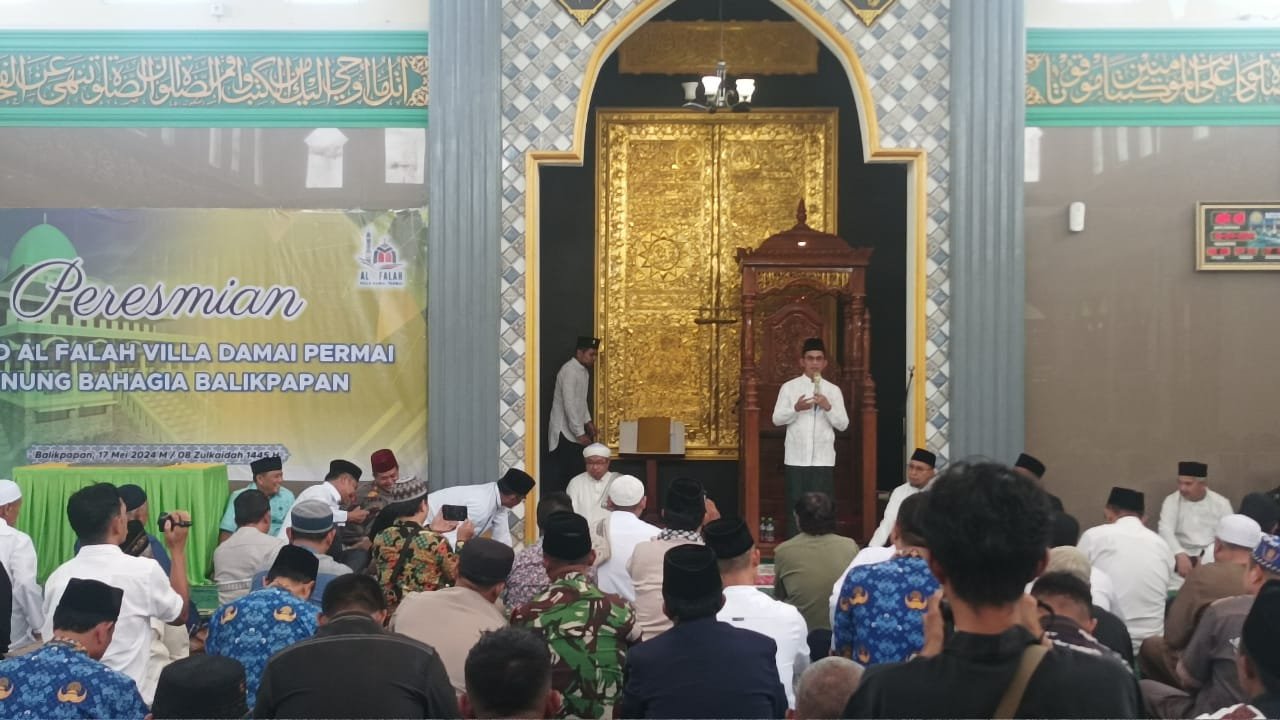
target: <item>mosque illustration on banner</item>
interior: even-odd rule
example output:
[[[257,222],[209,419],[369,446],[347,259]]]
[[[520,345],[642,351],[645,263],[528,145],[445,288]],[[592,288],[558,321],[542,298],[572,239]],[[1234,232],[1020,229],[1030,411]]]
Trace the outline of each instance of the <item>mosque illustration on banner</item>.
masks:
[[[173,393],[81,391],[73,383],[65,392],[39,388],[0,392],[0,469],[25,464],[26,447],[32,443],[89,442],[101,441],[154,443],[175,442],[178,437],[189,437],[206,411],[205,400],[196,393]],[[11,311],[13,282],[32,266],[51,260],[75,260],[80,254],[65,233],[46,220],[24,232],[6,258],[0,254],[0,340],[10,348],[7,359],[0,363],[0,372],[32,375],[69,373],[73,379],[82,367],[75,359],[28,361],[19,359],[18,349],[24,345],[38,345],[47,349],[53,344],[72,343],[106,348],[128,342],[145,343],[185,342],[191,339],[162,330],[162,321],[85,318],[73,314],[65,301],[45,317],[35,321],[22,320]],[[164,370],[169,363],[149,361],[139,352],[134,360],[112,360],[104,370],[111,372],[143,372]]]
[[[364,234],[364,252],[358,258],[363,266],[381,270],[389,270],[401,268],[403,263],[399,262],[397,250],[388,236],[382,236],[377,247],[373,246],[373,233],[372,229],[365,229]]]

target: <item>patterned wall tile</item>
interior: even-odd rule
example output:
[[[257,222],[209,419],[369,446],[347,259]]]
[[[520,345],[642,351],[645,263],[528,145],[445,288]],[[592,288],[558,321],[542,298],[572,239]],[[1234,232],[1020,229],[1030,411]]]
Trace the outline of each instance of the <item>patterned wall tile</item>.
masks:
[[[607,32],[642,0],[611,0],[582,28],[555,0],[504,0],[502,69],[503,79],[503,205],[500,397],[501,427],[499,449],[502,466],[524,464],[525,392],[537,386],[524,377],[525,347],[524,249],[525,153],[530,150],[571,150],[577,105],[588,60]],[[949,0],[898,0],[870,29],[863,26],[842,0],[805,0],[852,44],[872,89],[882,148],[922,148],[928,152],[926,367],[916,369],[926,377],[926,441],[945,459],[948,444],[949,230],[949,44]],[[662,0],[654,12],[675,0]]]

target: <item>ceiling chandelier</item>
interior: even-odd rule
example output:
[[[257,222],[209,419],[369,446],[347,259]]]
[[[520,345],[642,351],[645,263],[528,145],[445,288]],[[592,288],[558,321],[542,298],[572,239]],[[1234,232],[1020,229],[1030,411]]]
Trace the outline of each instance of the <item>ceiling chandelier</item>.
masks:
[[[695,81],[681,83],[684,93],[684,108],[712,113],[723,110],[738,112],[749,111],[756,87],[754,78],[734,78],[728,75],[727,64],[725,60],[724,41],[723,0],[718,1],[718,19],[720,51],[714,74],[702,76],[700,83]],[[698,98],[699,89],[703,91],[704,100],[700,102]]]

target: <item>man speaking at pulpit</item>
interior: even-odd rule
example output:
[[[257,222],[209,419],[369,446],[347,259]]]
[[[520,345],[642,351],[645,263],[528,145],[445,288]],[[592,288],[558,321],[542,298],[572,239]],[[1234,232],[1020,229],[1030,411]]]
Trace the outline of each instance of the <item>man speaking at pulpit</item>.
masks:
[[[828,366],[823,339],[814,337],[804,340],[800,362],[803,373],[780,387],[772,419],[775,426],[786,426],[784,461],[784,472],[786,488],[786,508],[791,511],[804,492],[822,492],[834,498],[835,433],[848,428],[849,420],[843,396],[837,384],[822,379],[821,372]],[[795,534],[795,529],[788,524],[788,536]]]

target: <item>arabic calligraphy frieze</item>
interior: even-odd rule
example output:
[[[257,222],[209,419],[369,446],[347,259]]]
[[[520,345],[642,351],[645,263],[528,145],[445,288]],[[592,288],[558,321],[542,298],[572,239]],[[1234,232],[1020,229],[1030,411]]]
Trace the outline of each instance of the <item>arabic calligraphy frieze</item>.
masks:
[[[1280,51],[1220,51],[1168,52],[1028,52],[1026,60],[1026,106],[1175,105],[1195,106],[1216,105],[1239,106],[1280,106]]]
[[[5,108],[163,108],[174,109],[219,107],[274,108],[328,108],[399,109],[428,107],[428,58],[426,54],[383,52],[340,54],[205,53],[201,54],[102,52],[23,52],[0,55],[0,112]]]

